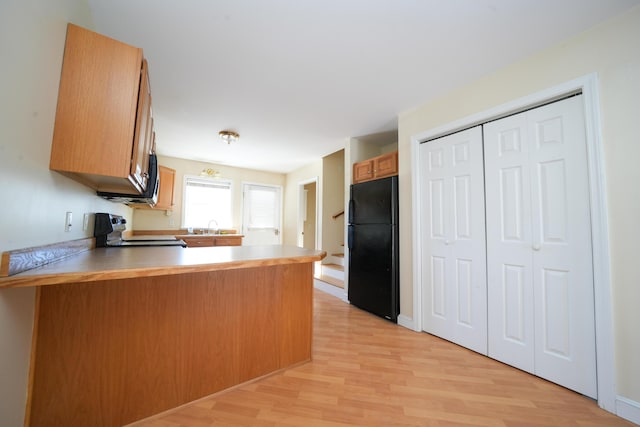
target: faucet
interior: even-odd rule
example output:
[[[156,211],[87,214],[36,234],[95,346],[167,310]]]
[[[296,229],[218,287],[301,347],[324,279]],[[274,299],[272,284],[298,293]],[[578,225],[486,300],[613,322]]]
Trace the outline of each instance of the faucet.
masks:
[[[211,234],[211,224],[212,222],[215,223],[216,226],[215,231],[213,234],[217,234],[219,227],[217,221],[214,219],[213,219],[208,222],[207,230],[209,234],[210,232]]]

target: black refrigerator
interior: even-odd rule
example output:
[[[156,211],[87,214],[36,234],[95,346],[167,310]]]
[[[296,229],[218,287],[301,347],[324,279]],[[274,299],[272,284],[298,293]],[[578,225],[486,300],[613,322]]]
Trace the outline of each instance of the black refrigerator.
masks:
[[[396,323],[399,312],[398,197],[398,180],[396,176],[351,185],[348,218],[348,240],[349,258],[348,281],[348,301],[355,306]]]

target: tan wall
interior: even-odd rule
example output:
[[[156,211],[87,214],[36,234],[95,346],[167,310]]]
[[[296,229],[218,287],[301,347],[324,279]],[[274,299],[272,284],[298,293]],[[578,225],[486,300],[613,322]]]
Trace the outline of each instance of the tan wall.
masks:
[[[91,28],[92,22],[86,0],[35,0],[31,1],[3,0],[0,6],[0,94],[0,197],[2,204],[0,211],[0,251],[16,249],[92,236],[93,224],[85,232],[82,228],[83,214],[105,211],[121,214],[131,220],[131,208],[99,199],[92,190],[48,169],[58,89],[67,22],[72,22]],[[0,289],[0,425],[7,427],[22,426],[25,409],[34,307],[34,288]],[[67,210],[73,213],[73,223],[71,232],[64,232],[64,218]]]
[[[135,209],[133,217],[134,228],[138,230],[150,230],[177,229],[182,227],[182,196],[184,188],[184,175],[198,175],[205,169],[212,169],[220,172],[221,179],[232,180],[233,203],[232,210],[233,227],[240,232],[242,223],[242,182],[284,186],[285,182],[285,175],[281,174],[213,164],[158,155],[158,163],[162,165],[176,170],[174,193],[175,208],[168,214],[164,211]]]
[[[402,195],[411,194],[411,178],[410,137],[455,121],[594,72],[598,74],[602,130],[608,199],[614,321],[615,327],[615,361],[619,395],[640,403],[640,336],[636,327],[640,322],[638,303],[640,299],[640,270],[636,269],[637,242],[640,235],[640,169],[636,166],[640,153],[640,141],[638,127],[640,112],[640,7],[636,7],[627,13],[591,30],[452,92],[413,111],[402,114],[399,119],[400,191]],[[400,201],[401,283],[401,310],[403,315],[412,317],[413,298],[412,285],[412,206],[410,197],[402,197]]]
[[[316,178],[318,179],[318,184],[316,188],[317,193],[322,195],[322,159],[305,166],[287,174],[286,177],[286,183],[284,193],[284,230],[283,243],[287,245],[292,245],[297,246],[298,230],[297,232],[299,207],[300,200],[299,195],[299,184],[310,180]],[[322,199],[320,199],[318,210],[322,212]],[[322,225],[318,224],[319,233],[321,233]],[[318,220],[321,222],[321,215]]]
[[[322,196],[323,200],[322,225],[322,243],[321,248],[327,252],[327,254],[342,253],[344,249],[345,217],[346,216],[342,215],[333,220],[333,215],[345,210],[344,199],[344,157],[344,149],[323,158],[323,189]]]
[[[306,218],[304,221],[303,233],[304,231],[303,248],[312,250],[316,249],[316,220],[317,222],[316,213],[316,190],[317,184],[315,182],[304,185],[304,189],[306,192]]]

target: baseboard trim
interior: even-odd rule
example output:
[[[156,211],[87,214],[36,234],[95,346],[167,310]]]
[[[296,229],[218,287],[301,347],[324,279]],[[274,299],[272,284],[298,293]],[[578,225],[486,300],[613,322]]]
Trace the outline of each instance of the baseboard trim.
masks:
[[[616,415],[627,420],[640,425],[640,403],[627,398],[620,396],[616,396]]]
[[[344,289],[331,285],[320,280],[314,278],[314,287],[324,292],[336,297],[345,302],[348,303],[348,299],[347,294]]]
[[[399,325],[417,332],[421,332],[420,331],[416,326],[415,321],[414,323],[413,318],[400,314],[397,320]]]

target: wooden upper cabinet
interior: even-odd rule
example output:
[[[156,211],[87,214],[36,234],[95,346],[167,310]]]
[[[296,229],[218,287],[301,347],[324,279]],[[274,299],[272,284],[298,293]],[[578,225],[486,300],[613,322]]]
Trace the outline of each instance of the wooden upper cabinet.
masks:
[[[398,151],[392,152],[359,162],[353,164],[353,180],[352,178],[353,184],[396,175],[398,174]]]
[[[160,165],[158,168],[159,172],[159,187],[157,203],[153,206],[142,204],[131,205],[131,207],[138,209],[172,210],[174,206],[174,191],[176,170]]]
[[[367,160],[353,164],[353,182],[355,183],[367,181],[373,178],[373,160]]]
[[[382,178],[390,176],[398,175],[398,151],[387,153],[387,154],[376,157],[373,160],[373,170],[375,178]]]
[[[148,173],[148,158],[153,140],[150,91],[147,66],[142,50],[72,24],[68,24],[50,160],[50,169],[60,172],[99,191],[116,192],[135,194],[143,192],[146,188]]]

